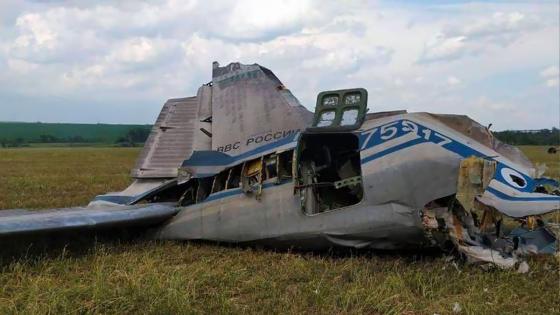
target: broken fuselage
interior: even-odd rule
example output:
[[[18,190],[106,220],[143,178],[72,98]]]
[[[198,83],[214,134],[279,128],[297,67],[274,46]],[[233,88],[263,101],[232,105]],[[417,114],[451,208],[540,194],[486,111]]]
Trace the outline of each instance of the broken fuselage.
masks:
[[[235,63],[222,67],[215,63],[211,83],[201,86],[196,96],[169,100],[164,106],[133,171],[134,183],[124,191],[97,196],[83,213],[65,211],[50,213],[46,227],[43,214],[0,218],[0,235],[90,227],[122,226],[143,224],[152,227],[150,234],[157,239],[203,240],[313,249],[340,247],[387,249],[452,246],[474,260],[492,261],[505,266],[512,265],[518,252],[554,252],[556,239],[540,216],[560,208],[560,196],[554,194],[558,187],[556,180],[541,178],[536,169],[519,150],[498,141],[488,129],[465,116],[407,112],[401,111],[366,114],[367,93],[363,88],[320,92],[314,115],[307,111],[271,71],[261,66]],[[510,234],[510,227],[503,223],[507,217],[523,224]]]

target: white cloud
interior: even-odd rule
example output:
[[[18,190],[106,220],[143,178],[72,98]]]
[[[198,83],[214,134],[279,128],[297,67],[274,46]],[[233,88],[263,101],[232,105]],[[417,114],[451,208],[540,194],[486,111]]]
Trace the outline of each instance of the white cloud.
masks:
[[[512,12],[508,13],[500,12],[495,12],[491,17],[487,17],[476,19],[462,28],[459,32],[472,38],[477,37],[481,38],[486,37],[492,37],[496,39],[500,37],[504,37],[506,34],[513,33],[523,32],[540,26],[538,20],[534,17],[529,17],[519,12]]]
[[[16,46],[24,47],[28,47],[32,45],[36,45],[40,47],[44,47],[50,49],[54,48],[56,43],[57,33],[52,30],[48,22],[39,14],[25,14],[17,19],[16,26],[20,28],[23,34],[16,39]]]
[[[452,86],[456,86],[461,84],[461,80],[454,76],[448,76],[447,81],[448,85]]]
[[[560,75],[560,71],[558,66],[549,66],[541,71],[540,74],[542,77],[546,78],[553,77],[557,77]]]
[[[559,78],[560,74],[559,67],[557,66],[551,66],[544,69],[540,72],[541,77],[545,80],[545,86],[552,88],[560,86],[559,85]]]
[[[282,35],[301,28],[306,19],[313,19],[313,7],[310,1],[304,0],[270,1],[250,0],[240,0],[235,2],[235,6],[231,9],[231,14],[226,18],[225,25],[220,25],[220,32],[215,34],[234,39],[260,39],[272,33]]]
[[[451,23],[443,27],[443,29],[432,38],[426,42],[423,53],[419,60],[422,62],[430,62],[456,59],[465,55],[481,53],[498,45],[505,46],[518,39],[523,34],[545,26],[545,22],[539,22],[535,16],[529,17],[519,12],[515,11],[510,13],[496,12],[489,16],[476,17],[471,19],[458,19]]]
[[[143,37],[137,38],[130,39],[125,42],[108,56],[109,59],[114,60],[118,62],[133,63],[139,63],[144,62],[155,57],[157,53],[153,43],[150,39]]]
[[[70,88],[77,86],[84,85],[92,85],[98,83],[99,80],[102,79],[106,69],[104,66],[98,64],[87,67],[75,69],[71,71],[64,73],[63,77],[64,81],[68,86]]]
[[[559,79],[557,78],[551,78],[546,80],[546,86],[549,87],[558,87],[559,85]]]
[[[14,73],[23,74],[27,74],[31,72],[39,67],[39,65],[22,60],[16,59],[9,59],[8,58],[7,63],[9,70],[16,72]]]
[[[466,36],[447,37],[443,34],[439,33],[433,38],[429,40],[426,44],[424,52],[420,59],[423,61],[433,61],[457,58],[462,55],[466,46],[465,42]]]
[[[524,113],[524,129],[550,123],[550,114],[538,118],[534,112],[517,110],[539,98],[540,112],[554,112],[558,107],[558,96],[549,89],[534,89],[529,82],[512,88],[507,84],[501,84],[510,73],[513,78],[534,77],[537,72],[544,85],[557,88],[558,80],[558,4],[492,3],[451,4],[426,6],[390,5],[384,2],[326,2],[317,0],[270,2],[252,0],[232,1],[195,1],[157,0],[142,2],[28,2],[24,0],[14,6],[0,5],[0,99],[18,99],[18,103],[29,102],[29,111],[24,113],[23,106],[1,104],[0,120],[46,120],[40,116],[57,117],[48,106],[33,105],[37,98],[56,105],[64,100],[82,110],[74,111],[78,121],[87,121],[104,111],[114,113],[114,106],[129,106],[137,110],[102,116],[121,122],[140,116],[141,122],[151,123],[165,98],[193,95],[198,87],[211,79],[211,61],[219,61],[222,65],[230,62],[259,63],[273,70],[304,104],[312,108],[318,91],[358,86],[368,88],[371,110],[388,110],[403,108],[411,110],[469,114],[477,119],[494,121],[496,129],[508,127]],[[93,98],[97,106],[86,108]]]

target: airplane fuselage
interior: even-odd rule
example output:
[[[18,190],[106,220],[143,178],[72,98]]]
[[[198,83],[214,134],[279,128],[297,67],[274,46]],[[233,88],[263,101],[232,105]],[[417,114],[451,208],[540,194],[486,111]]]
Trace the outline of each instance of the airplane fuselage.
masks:
[[[262,194],[259,199],[238,187],[212,193],[202,202],[182,208],[179,214],[157,232],[157,237],[167,239],[200,239],[227,242],[247,242],[317,248],[335,246],[363,247],[385,249],[416,247],[430,244],[426,236],[420,213],[428,202],[455,194],[460,161],[469,156],[494,156],[499,163],[505,163],[521,172],[527,171],[496,152],[452,130],[426,113],[396,115],[366,121],[358,131],[348,132],[358,138],[362,183],[364,192],[360,201],[352,205],[309,214],[302,208],[301,195],[295,191],[296,183],[293,178],[284,180],[268,179],[262,183]],[[329,137],[335,134],[327,133],[322,137]],[[273,148],[265,153],[274,152]],[[294,150],[299,146],[295,142]]]

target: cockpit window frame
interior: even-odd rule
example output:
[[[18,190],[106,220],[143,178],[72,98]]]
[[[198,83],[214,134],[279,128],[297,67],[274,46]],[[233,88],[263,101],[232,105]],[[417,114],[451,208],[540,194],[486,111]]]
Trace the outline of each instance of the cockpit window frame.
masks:
[[[353,89],[349,89],[330,91],[325,91],[318,94],[315,109],[314,119],[311,127],[307,128],[308,131],[315,132],[334,132],[355,130],[359,129],[365,120],[367,109],[367,101],[368,95],[366,90],[362,88],[357,88]],[[355,123],[342,125],[343,121],[343,117],[345,113],[352,110],[357,110]],[[334,111],[334,118],[330,124],[324,124],[325,120],[325,114],[329,113]],[[348,98],[358,96],[353,102],[347,102]],[[326,101],[336,98],[336,103],[328,102]]]

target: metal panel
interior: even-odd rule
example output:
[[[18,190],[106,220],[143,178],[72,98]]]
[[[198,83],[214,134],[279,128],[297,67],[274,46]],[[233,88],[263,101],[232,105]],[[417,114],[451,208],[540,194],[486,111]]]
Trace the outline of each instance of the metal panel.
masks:
[[[313,114],[303,107],[299,102],[271,71],[257,64],[249,65],[234,63],[221,67],[215,62],[213,70],[212,103],[212,150],[219,151],[234,156],[239,155],[264,145],[269,144],[303,130],[310,124]]]
[[[21,210],[10,210],[0,211],[0,238],[8,236],[50,232],[89,228],[91,229],[100,228],[140,226],[148,226],[160,223],[176,214],[179,210],[171,204],[151,204],[141,206],[99,207],[94,209],[82,208],[71,208],[33,211]]]
[[[135,167],[132,171],[132,176],[136,178],[171,178],[177,176],[177,170],[183,160],[189,157],[192,153],[193,139],[198,113],[198,106],[197,97],[187,97],[189,98],[172,99],[168,100],[164,105],[160,114],[146,142],[143,150],[138,159]]]

